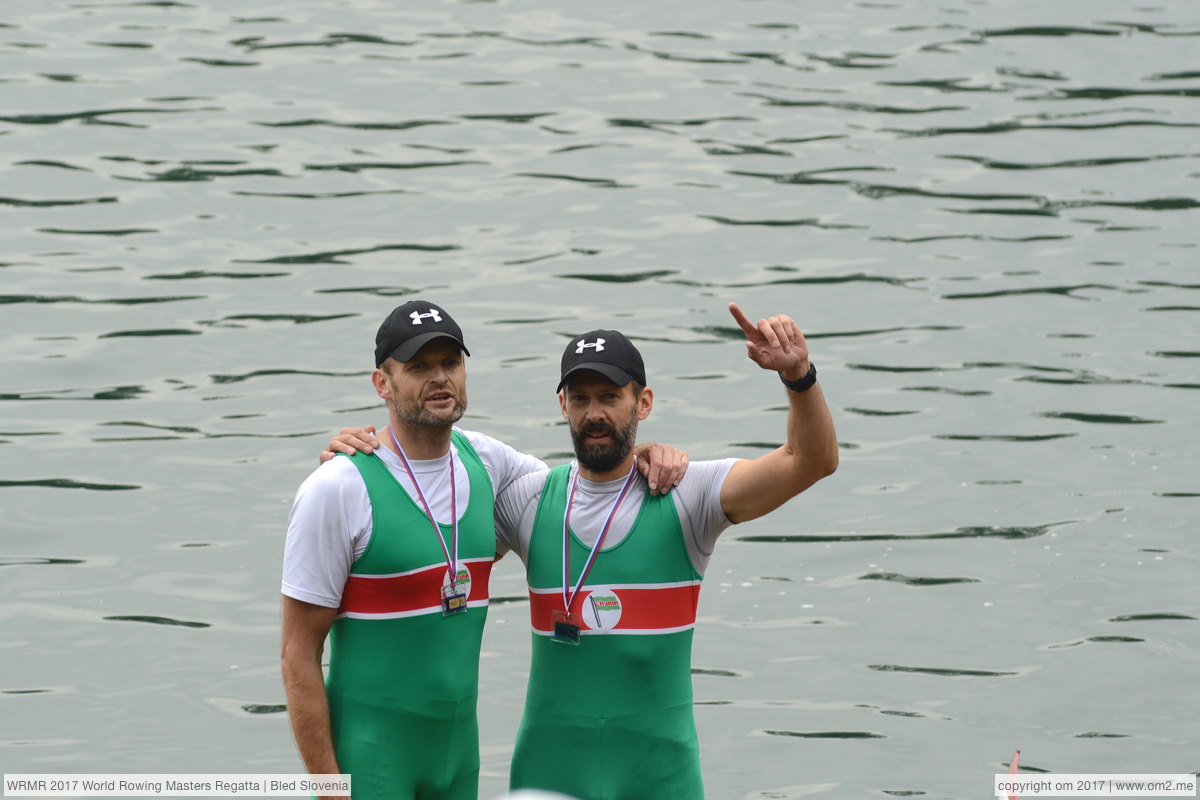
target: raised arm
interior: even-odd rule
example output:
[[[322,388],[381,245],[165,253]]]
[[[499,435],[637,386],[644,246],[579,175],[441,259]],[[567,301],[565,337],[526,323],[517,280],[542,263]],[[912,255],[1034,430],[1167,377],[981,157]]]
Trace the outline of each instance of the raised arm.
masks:
[[[807,344],[798,326],[789,316],[779,315],[753,323],[736,304],[730,303],[729,310],[745,334],[748,357],[762,369],[778,373],[785,382],[793,384],[794,388],[779,388],[787,394],[789,404],[786,444],[756,459],[736,461],[721,488],[721,504],[728,518],[735,523],[751,520],[774,510],[821,479],[833,473],[838,465],[838,446],[833,421],[819,383],[804,381],[812,368]]]

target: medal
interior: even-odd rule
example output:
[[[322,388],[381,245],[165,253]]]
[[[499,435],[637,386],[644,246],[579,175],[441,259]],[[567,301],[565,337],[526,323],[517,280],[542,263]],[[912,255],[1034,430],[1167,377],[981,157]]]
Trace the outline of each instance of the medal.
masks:
[[[583,626],[583,621],[580,615],[568,613],[560,610],[553,610],[551,616],[553,630],[552,641],[573,645],[578,645],[580,641],[580,632]]]
[[[467,596],[465,592],[456,589],[455,584],[449,584],[442,587],[441,592],[441,598],[442,612],[443,616],[452,616],[467,611],[468,607],[467,602]]]
[[[570,512],[579,478],[577,473],[572,481],[564,514],[563,535],[563,610],[552,610],[553,641],[574,645],[579,645],[581,632],[585,626],[581,615],[570,611],[594,564],[619,507],[628,492],[637,473],[635,456],[634,462],[625,483],[619,493],[574,587],[570,591]]]
[[[419,483],[407,459],[392,430],[389,426],[389,434],[396,450],[413,484],[422,508],[430,521],[443,552],[448,569],[448,584],[441,587],[439,600],[444,618],[468,611],[468,600],[466,591],[458,589],[456,585],[456,578],[458,574],[458,544],[456,490],[453,449],[449,451],[450,486],[451,490],[452,549],[448,546],[432,511],[425,498]]]

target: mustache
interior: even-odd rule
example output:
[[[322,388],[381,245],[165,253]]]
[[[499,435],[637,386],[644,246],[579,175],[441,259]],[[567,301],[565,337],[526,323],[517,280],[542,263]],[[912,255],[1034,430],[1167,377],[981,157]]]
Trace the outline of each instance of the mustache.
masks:
[[[601,422],[595,422],[586,424],[579,429],[579,435],[584,436],[594,434],[605,434],[616,437],[618,432],[615,426]]]

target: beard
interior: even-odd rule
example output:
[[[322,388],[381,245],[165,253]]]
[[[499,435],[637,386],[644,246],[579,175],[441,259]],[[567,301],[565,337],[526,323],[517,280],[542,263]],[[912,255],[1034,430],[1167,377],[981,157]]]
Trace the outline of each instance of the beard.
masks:
[[[438,416],[421,405],[406,407],[402,406],[398,403],[393,403],[392,410],[398,419],[406,423],[427,427],[448,427],[459,421],[465,413],[466,403],[462,400],[456,400],[455,405],[449,417]]]
[[[609,424],[598,422],[584,424],[579,430],[571,429],[571,435],[577,460],[582,467],[594,472],[603,473],[615,469],[627,458],[635,443],[638,422],[635,411],[626,425],[619,429]],[[595,433],[608,434],[612,440],[612,444],[589,444],[584,437]]]

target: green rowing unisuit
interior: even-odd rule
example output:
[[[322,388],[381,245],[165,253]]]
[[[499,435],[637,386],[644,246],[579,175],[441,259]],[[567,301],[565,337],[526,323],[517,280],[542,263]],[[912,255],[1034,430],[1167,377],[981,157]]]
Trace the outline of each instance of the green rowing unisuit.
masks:
[[[585,800],[701,800],[703,791],[693,713],[690,668],[691,644],[701,577],[688,557],[672,498],[646,495],[632,531],[615,546],[601,551],[571,610],[581,615],[585,624],[577,646],[552,641],[550,612],[563,609],[563,523],[567,500],[569,467],[551,470],[539,501],[529,547],[527,574],[531,600],[532,661],[524,713],[511,766],[511,787],[547,789]],[[571,582],[576,581],[590,551],[572,532],[570,539]]]
[[[445,555],[426,514],[399,484],[378,457],[358,454],[351,458],[364,479],[372,507],[373,529],[368,547],[351,569],[339,614],[331,629],[329,670],[326,683],[335,751],[341,772],[351,774],[354,800],[476,800],[479,766],[476,706],[480,644],[487,611],[488,581],[495,551],[493,486],[480,458],[465,438],[455,431],[452,438],[470,482],[469,505],[458,524],[459,577],[470,578],[468,611],[443,617],[439,591],[448,572]],[[451,527],[440,525],[447,546],[452,546]]]

